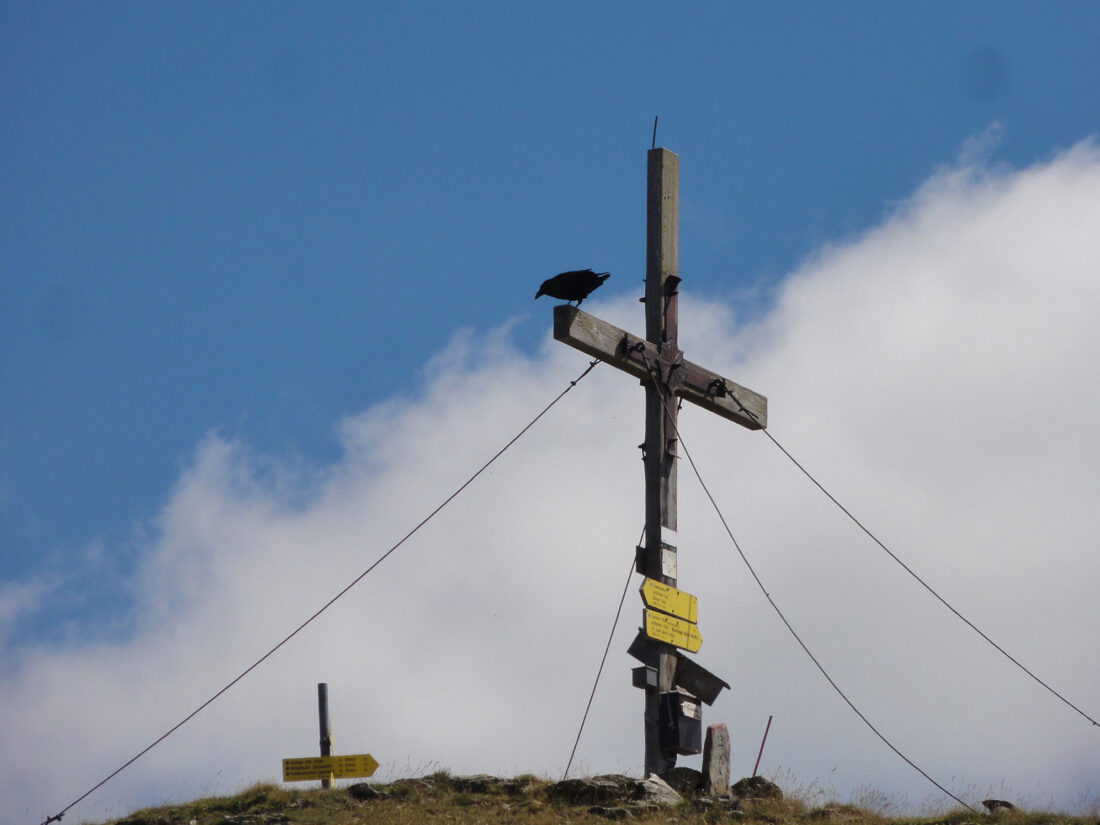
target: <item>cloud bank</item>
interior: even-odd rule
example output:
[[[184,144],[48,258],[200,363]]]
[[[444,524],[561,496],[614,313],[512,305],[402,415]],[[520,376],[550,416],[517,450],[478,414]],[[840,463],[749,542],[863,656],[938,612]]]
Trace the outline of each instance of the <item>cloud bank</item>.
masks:
[[[1100,340],[1100,149],[1089,140],[1026,170],[992,169],[972,159],[937,173],[876,228],[818,252],[782,282],[767,313],[742,319],[734,302],[683,295],[680,336],[687,356],[769,396],[771,433],[921,576],[995,640],[1094,717],[1100,713],[1095,523],[1100,439],[1092,420],[1100,395],[1095,359]],[[281,758],[316,752],[316,683],[329,683],[336,753],[371,752],[387,778],[428,770],[559,775],[565,766],[642,527],[642,395],[636,381],[601,365],[461,496],[296,638],[208,709],[68,814],[87,821],[122,815],[135,807],[237,790],[253,781],[278,778]],[[438,504],[585,367],[584,356],[549,339],[533,355],[513,348],[507,325],[490,333],[462,330],[425,368],[419,393],[387,400],[339,423],[341,458],[324,467],[286,463],[214,433],[203,441],[148,530],[121,631],[26,645],[12,629],[49,604],[49,581],[0,583],[0,729],[0,820],[35,823],[67,804],[172,726],[326,602]],[[765,438],[688,406],[680,420],[685,445],[771,595],[850,698],[898,748],[939,781],[974,803],[989,792],[1032,805],[1081,810],[1096,806],[1100,732],[1028,678],[937,603],[828,502]],[[735,775],[750,774],[768,715],[775,715],[761,771],[842,799],[882,792],[898,807],[942,803],[943,797],[859,723],[795,645],[749,577],[686,462],[680,468],[680,587],[698,595],[703,646],[696,659],[733,685],[703,717],[731,727]],[[642,694],[630,687],[626,649],[639,623],[641,601],[630,593],[573,770],[641,772]],[[644,326],[633,294],[585,308],[631,330]]]

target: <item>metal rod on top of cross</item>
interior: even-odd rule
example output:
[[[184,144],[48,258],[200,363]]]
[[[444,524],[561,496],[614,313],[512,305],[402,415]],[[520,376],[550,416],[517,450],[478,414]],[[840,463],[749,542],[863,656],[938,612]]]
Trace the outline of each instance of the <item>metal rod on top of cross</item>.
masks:
[[[767,398],[685,359],[678,345],[678,155],[664,148],[653,148],[647,154],[646,336],[643,340],[574,307],[563,304],[554,308],[554,338],[639,378],[646,389],[645,468],[645,545],[637,549],[637,570],[645,576],[643,625],[628,652],[643,663],[634,670],[634,685],[644,689],[645,773],[662,773],[675,766],[677,754],[700,752],[701,702],[710,705],[728,683],[704,669],[677,648],[696,652],[703,641],[697,630],[694,597],[677,590],[677,411],[683,399],[754,430],[767,426]]]

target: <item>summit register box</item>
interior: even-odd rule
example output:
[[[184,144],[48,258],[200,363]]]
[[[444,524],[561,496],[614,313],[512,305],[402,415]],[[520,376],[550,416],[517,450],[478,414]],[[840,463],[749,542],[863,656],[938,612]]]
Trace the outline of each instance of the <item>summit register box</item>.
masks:
[[[660,747],[666,754],[692,755],[702,753],[702,717],[701,704],[697,698],[681,690],[662,693],[660,697],[659,716]]]

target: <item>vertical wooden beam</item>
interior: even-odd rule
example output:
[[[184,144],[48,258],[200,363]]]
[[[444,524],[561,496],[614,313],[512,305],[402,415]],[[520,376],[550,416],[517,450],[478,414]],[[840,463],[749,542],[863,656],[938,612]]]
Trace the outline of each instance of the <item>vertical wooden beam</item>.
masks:
[[[677,348],[678,326],[678,299],[674,288],[669,290],[667,280],[678,275],[678,155],[661,148],[648,151],[646,314],[647,340],[662,348]],[[676,500],[676,462],[669,450],[670,440],[675,437],[676,401],[666,387],[659,389],[647,384],[646,452],[647,550],[655,553],[650,571],[660,571],[660,545],[663,526],[675,532],[677,525]],[[667,584],[676,585],[673,577]]]
[[[678,276],[678,175],[679,157],[664,147],[648,151],[647,198],[646,333],[647,340],[658,343],[668,337],[675,342],[677,334],[677,301],[663,302],[665,281],[670,276]]]
[[[670,277],[678,277],[678,156],[662,147],[648,151],[647,209],[646,338],[661,349],[677,351],[678,305],[674,281],[667,283]],[[646,383],[645,483],[646,499],[646,534],[645,553],[646,575],[670,585],[676,586],[676,576],[662,573],[662,547],[667,544],[666,530],[675,531],[677,523],[675,438],[676,400],[666,386],[659,388]],[[645,709],[645,773],[661,773],[675,766],[675,755],[666,756],[660,746],[659,714],[660,694],[673,689],[676,656],[674,647],[650,640],[646,662],[657,670],[658,686],[646,688]]]
[[[330,756],[332,743],[331,728],[328,706],[328,700],[327,683],[318,683],[318,704],[320,739],[320,756],[325,757]],[[331,775],[330,779],[321,779],[321,788],[329,788],[331,784]]]

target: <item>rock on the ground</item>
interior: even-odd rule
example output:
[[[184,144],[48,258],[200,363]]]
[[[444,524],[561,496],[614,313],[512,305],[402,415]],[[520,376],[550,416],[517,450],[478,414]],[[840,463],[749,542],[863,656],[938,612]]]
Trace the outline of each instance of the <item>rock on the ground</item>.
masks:
[[[455,776],[450,778],[450,782],[456,790],[472,793],[487,793],[493,788],[497,787],[503,784],[504,780],[494,776],[486,774],[478,774],[467,776]]]
[[[660,774],[661,778],[674,790],[682,796],[694,796],[699,793],[702,785],[703,777],[702,773],[695,769],[687,767],[674,767]]]
[[[450,784],[457,790],[462,792],[487,794],[492,793],[504,793],[515,796],[522,795],[532,782],[532,777],[527,775],[511,778],[503,778],[486,774],[450,777]]]
[[[743,799],[783,799],[782,790],[774,783],[760,776],[741,779],[732,786],[731,790],[734,795]]]
[[[682,800],[682,796],[660,777],[655,774],[651,774],[640,782],[642,793],[640,801],[644,803],[662,805],[674,805]]]
[[[547,794],[550,798],[567,804],[595,806],[609,809],[622,804],[644,806],[675,804],[683,798],[678,793],[656,774],[652,774],[644,780],[637,780],[626,776],[613,774],[591,777],[564,780],[548,787]]]
[[[365,782],[361,782],[350,785],[347,789],[348,793],[354,798],[363,801],[376,799],[381,797],[381,793],[371,785]]]
[[[635,798],[635,787],[638,781],[624,775],[607,775],[563,780],[550,786],[547,791],[549,798],[575,805],[604,805]]]

